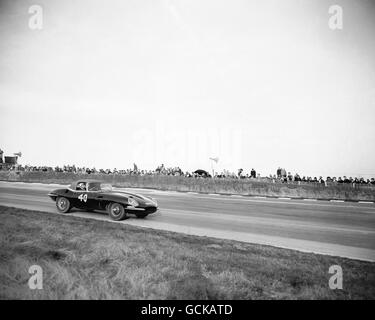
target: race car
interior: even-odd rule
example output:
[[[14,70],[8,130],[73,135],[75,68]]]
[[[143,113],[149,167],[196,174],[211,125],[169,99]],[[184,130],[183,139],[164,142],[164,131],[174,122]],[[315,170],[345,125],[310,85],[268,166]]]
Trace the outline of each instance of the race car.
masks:
[[[129,218],[129,214],[133,214],[138,218],[144,218],[148,215],[154,213],[158,210],[158,206],[157,201],[153,198],[127,192],[114,190],[110,184],[88,179],[73,182],[69,187],[51,191],[48,195],[56,204],[58,212],[63,213],[67,213],[73,208],[84,209],[88,211],[99,210],[106,210],[111,219],[117,221]]]

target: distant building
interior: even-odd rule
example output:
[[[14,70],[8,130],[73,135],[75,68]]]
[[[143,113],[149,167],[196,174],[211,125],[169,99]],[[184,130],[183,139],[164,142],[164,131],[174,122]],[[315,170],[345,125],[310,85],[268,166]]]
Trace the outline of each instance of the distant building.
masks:
[[[4,169],[17,168],[18,166],[18,158],[22,156],[21,152],[15,153],[11,156],[3,156],[4,154],[3,150],[0,149],[0,169]]]
[[[18,156],[6,156],[4,157],[5,163],[5,164],[16,165],[18,160]]]

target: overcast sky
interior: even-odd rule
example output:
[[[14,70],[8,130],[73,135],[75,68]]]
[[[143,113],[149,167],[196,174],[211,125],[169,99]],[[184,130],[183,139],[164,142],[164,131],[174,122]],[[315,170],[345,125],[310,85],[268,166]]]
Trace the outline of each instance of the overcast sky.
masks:
[[[167,166],[180,166],[184,171],[201,168],[210,170],[209,157],[220,157],[216,170],[243,168],[246,172],[253,167],[263,175],[274,173],[279,165],[302,175],[336,175],[375,174],[375,1],[247,0],[174,0],[64,1],[50,0],[28,1],[0,1],[0,147],[7,154],[22,151],[21,164],[54,165],[72,164],[102,168],[130,168],[135,161],[139,168],[152,169],[163,162]],[[343,30],[330,30],[328,23],[330,6],[335,4],[343,7]],[[43,28],[35,31],[29,27],[29,7],[35,3],[43,8]]]

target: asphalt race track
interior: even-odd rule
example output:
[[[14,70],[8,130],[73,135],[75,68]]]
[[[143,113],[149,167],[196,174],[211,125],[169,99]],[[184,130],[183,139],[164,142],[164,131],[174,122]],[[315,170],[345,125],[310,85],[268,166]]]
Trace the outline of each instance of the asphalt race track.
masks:
[[[370,203],[336,203],[324,201],[314,201],[260,198],[198,194],[139,189],[125,189],[134,192],[152,196],[158,200],[160,211],[143,219],[133,218],[119,222],[114,222],[197,235],[236,240],[298,250],[362,260],[375,261],[375,205]],[[35,210],[52,213],[57,213],[54,202],[46,195],[49,191],[62,186],[53,184],[46,184],[11,182],[0,182],[0,205]],[[111,221],[107,215],[100,212],[90,213],[76,210],[68,215]]]

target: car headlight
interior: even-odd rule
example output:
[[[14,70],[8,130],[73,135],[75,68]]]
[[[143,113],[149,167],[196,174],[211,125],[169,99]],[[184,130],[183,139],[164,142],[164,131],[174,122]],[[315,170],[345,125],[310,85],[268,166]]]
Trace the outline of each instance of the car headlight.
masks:
[[[139,205],[137,201],[132,198],[128,198],[128,202],[130,206],[131,204],[131,206],[135,207]]]
[[[157,207],[158,205],[156,199],[149,197],[148,198],[149,201],[148,201],[144,204]]]

